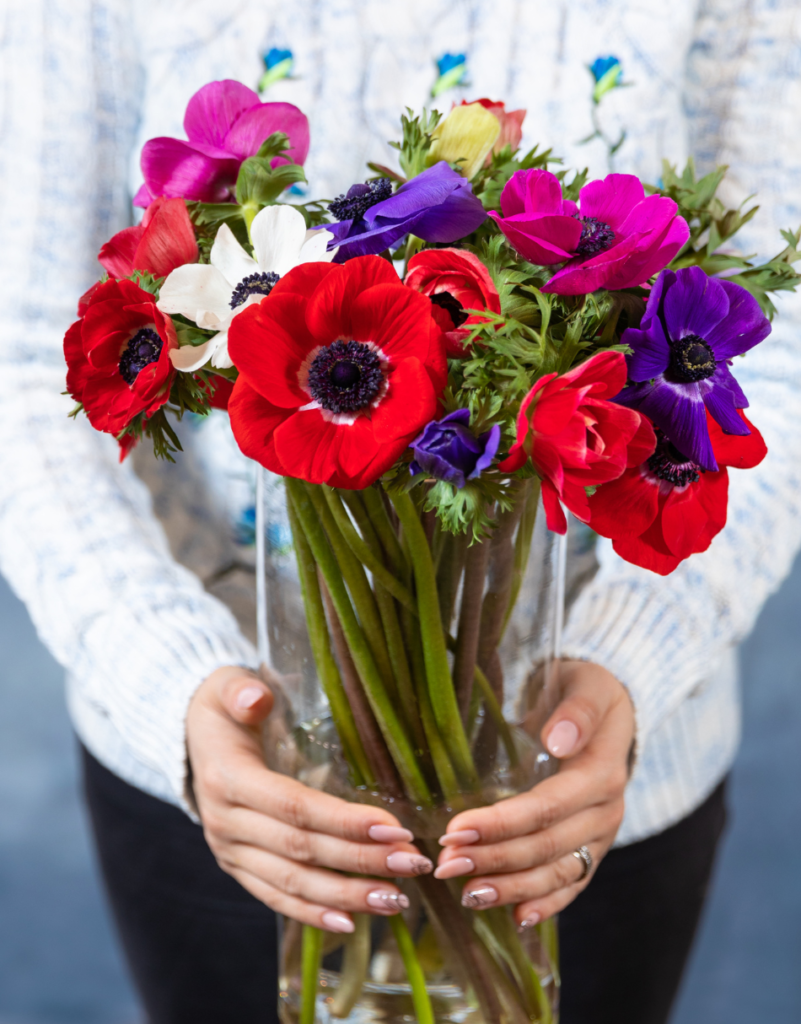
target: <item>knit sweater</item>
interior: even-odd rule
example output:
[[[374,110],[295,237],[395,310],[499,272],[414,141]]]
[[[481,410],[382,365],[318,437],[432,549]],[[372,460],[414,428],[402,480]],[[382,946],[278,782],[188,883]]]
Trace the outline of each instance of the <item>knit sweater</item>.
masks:
[[[777,229],[801,222],[801,141],[793,113],[801,108],[797,3],[782,0],[455,0],[237,0],[225,5],[203,0],[7,0],[0,35],[0,205],[0,568],[30,611],[41,638],[67,670],[69,706],[79,737],[96,756],[123,779],[184,808],[186,706],[203,679],[221,664],[255,665],[255,653],[229,606],[249,607],[247,528],[252,481],[220,417],[185,432],[188,454],[169,472],[139,458],[155,497],[135,473],[132,459],[120,466],[114,441],[67,417],[61,340],[79,296],[97,276],[99,246],[129,221],[142,143],[155,135],[180,136],[185,101],[206,81],[233,76],[254,87],[261,71],[260,54],[272,46],[289,47],[295,55],[295,78],[274,85],[268,98],[296,103],[310,118],[309,195],[332,197],[363,178],[366,159],[394,165],[399,113],[427,103],[436,58],[447,52],[467,53],[470,84],[439,98],[442,111],[463,97],[489,96],[528,110],[523,145],[540,144],[598,176],[609,170],[602,142],[578,143],[592,133],[588,63],[610,51],[621,58],[630,87],[609,93],[599,113],[610,137],[628,131],[614,168],[656,181],[663,157],[680,164],[693,152],[702,171],[722,161],[731,164],[725,197],[735,204],[757,191],[763,210],[741,235],[745,250],[768,255],[782,246]],[[731,473],[729,523],[705,554],[692,558],[666,579],[624,564],[604,541],[599,546],[600,569],[571,608],[564,653],[604,664],[629,690],[636,710],[638,755],[618,844],[658,832],[696,807],[727,771],[736,751],[739,723],[734,650],[790,567],[801,538],[801,431],[801,302],[788,297],[769,339],[736,369],[771,454],[757,470]]]

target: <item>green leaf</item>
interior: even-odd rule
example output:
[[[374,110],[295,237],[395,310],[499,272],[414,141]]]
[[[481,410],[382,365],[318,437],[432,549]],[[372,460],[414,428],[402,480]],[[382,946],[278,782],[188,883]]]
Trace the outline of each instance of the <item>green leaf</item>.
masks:
[[[275,168],[270,166],[270,159],[256,156],[249,158],[242,163],[237,180],[236,187],[237,202],[243,206],[264,206],[272,203],[291,185],[300,182],[307,182],[302,166],[295,164],[282,164]]]

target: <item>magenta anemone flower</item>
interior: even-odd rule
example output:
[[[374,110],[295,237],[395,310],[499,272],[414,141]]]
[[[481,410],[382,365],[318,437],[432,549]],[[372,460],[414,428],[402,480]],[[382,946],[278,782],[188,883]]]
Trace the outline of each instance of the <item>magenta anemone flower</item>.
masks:
[[[290,162],[304,163],[309,147],[309,127],[307,117],[294,105],[286,103],[261,103],[256,92],[233,79],[209,83],[193,95],[187,106],[184,119],[187,140],[164,137],[150,139],[142,149],[141,167],[145,181],[134,198],[134,205],[146,207],[156,198],[162,196],[207,202],[224,202],[232,199],[240,165],[245,159],[256,154],[262,143],[274,132],[283,132],[289,137],[290,147],[284,155],[273,159],[273,165]]]
[[[718,471],[707,424],[707,411],[727,434],[746,435],[750,432],[737,410],[749,407],[745,396],[729,369],[729,361],[764,340],[772,329],[754,297],[746,289],[730,281],[709,278],[699,266],[661,273],[654,285],[639,329],[627,328],[621,340],[633,350],[627,358],[629,384],[614,400],[649,417],[687,457],[709,471]]]
[[[544,292],[573,295],[585,294],[601,288],[617,290],[643,284],[672,260],[689,238],[689,229],[684,219],[677,215],[677,205],[671,199],[657,195],[646,197],[642,183],[634,175],[612,174],[603,179],[591,182],[581,189],[578,205],[562,198],[561,184],[549,171],[535,169],[514,173],[501,194],[502,215],[491,214],[514,248],[529,261],[541,265],[566,264],[542,287]]]

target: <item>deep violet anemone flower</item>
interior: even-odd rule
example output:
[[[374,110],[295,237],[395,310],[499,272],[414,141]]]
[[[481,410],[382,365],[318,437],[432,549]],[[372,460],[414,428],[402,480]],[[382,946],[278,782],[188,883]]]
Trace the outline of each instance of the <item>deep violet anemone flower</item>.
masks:
[[[477,437],[469,428],[470,409],[459,409],[445,416],[442,420],[430,422],[411,445],[415,457],[409,467],[412,475],[426,473],[435,478],[452,484],[458,489],[463,488],[468,480],[476,478],[490,466],[498,450],[501,433],[497,424]]]
[[[450,243],[470,235],[488,216],[480,200],[473,194],[471,184],[444,161],[440,161],[400,187],[394,194],[390,193],[387,179],[351,187],[347,194],[334,201],[329,207],[340,223],[325,226],[334,235],[328,249],[340,246],[335,262],[342,262],[355,256],[378,254],[398,243],[408,232],[431,243]]]
[[[586,294],[601,288],[616,290],[643,284],[672,260],[689,238],[689,229],[673,200],[659,195],[645,196],[643,185],[635,175],[612,174],[603,179],[590,182],[581,189],[578,205],[563,198],[560,181],[548,171],[533,169],[514,172],[501,195],[502,215],[490,213],[514,248],[529,262],[546,266],[565,263],[542,288],[544,292],[568,295]]]
[[[733,282],[708,277],[698,266],[662,273],[654,285],[639,329],[627,328],[621,340],[633,350],[627,359],[630,384],[614,400],[647,415],[687,456],[710,472],[718,469],[709,434],[705,409],[727,434],[748,435],[748,428],[736,410],[748,407],[748,401],[730,371],[728,361],[757,345],[771,332],[770,324],[750,292]]]
[[[283,155],[273,159],[273,165],[290,162],[304,163],[309,147],[309,127],[307,118],[297,107],[288,103],[262,103],[255,92],[234,79],[209,83],[193,95],[187,106],[184,119],[187,141],[163,136],[149,140],[142,149],[141,167],[145,182],[134,197],[134,205],[146,207],[156,198],[162,196],[207,202],[224,202],[231,199],[241,163],[258,152],[259,147],[274,132],[283,132],[289,137],[290,147]]]

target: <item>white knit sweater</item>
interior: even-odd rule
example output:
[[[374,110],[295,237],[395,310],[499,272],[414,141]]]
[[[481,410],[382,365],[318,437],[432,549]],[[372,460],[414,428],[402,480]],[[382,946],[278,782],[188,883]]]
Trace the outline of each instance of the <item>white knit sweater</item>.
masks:
[[[588,63],[609,51],[621,58],[630,87],[610,93],[601,109],[609,134],[629,131],[616,167],[654,181],[663,156],[680,163],[693,151],[703,169],[721,161],[732,164],[727,197],[738,201],[758,190],[763,208],[743,244],[766,255],[779,248],[778,228],[801,222],[801,88],[798,3],[791,0],[441,0],[229,0],[8,0],[0,9],[0,175],[0,568],[26,603],[43,640],[68,671],[70,708],[79,736],[93,753],[120,776],[163,799],[182,804],[185,775],[184,717],[192,692],[214,668],[228,663],[255,664],[255,653],[228,609],[209,589],[237,600],[236,570],[223,571],[242,557],[225,518],[250,493],[246,470],[237,470],[220,420],[213,421],[164,486],[164,469],[148,469],[158,492],[154,507],[169,528],[171,551],[148,492],[129,464],[118,466],[115,442],[68,418],[61,342],[79,296],[97,275],[96,253],[104,241],[128,222],[141,144],[152,135],[180,135],[185,101],[206,81],[231,76],[255,86],[264,49],[282,45],[294,50],[297,79],[276,85],[269,98],[295,102],[311,120],[310,195],[332,197],[363,176],[366,159],[392,163],[399,112],[426,103],[437,57],[448,51],[468,54],[471,86],[439,101],[488,95],[528,109],[525,142],[549,145],[570,164],[607,172],[602,144],[576,145],[591,132]],[[731,473],[729,525],[708,550],[663,580],[623,563],[603,544],[600,571],[572,609],[566,653],[601,662],[629,688],[637,710],[639,755],[619,844],[659,831],[697,806],[727,771],[737,746],[738,704],[732,652],[788,571],[801,539],[801,342],[801,302],[790,299],[769,340],[736,367],[771,454],[757,470]],[[200,571],[210,589],[176,559]]]

